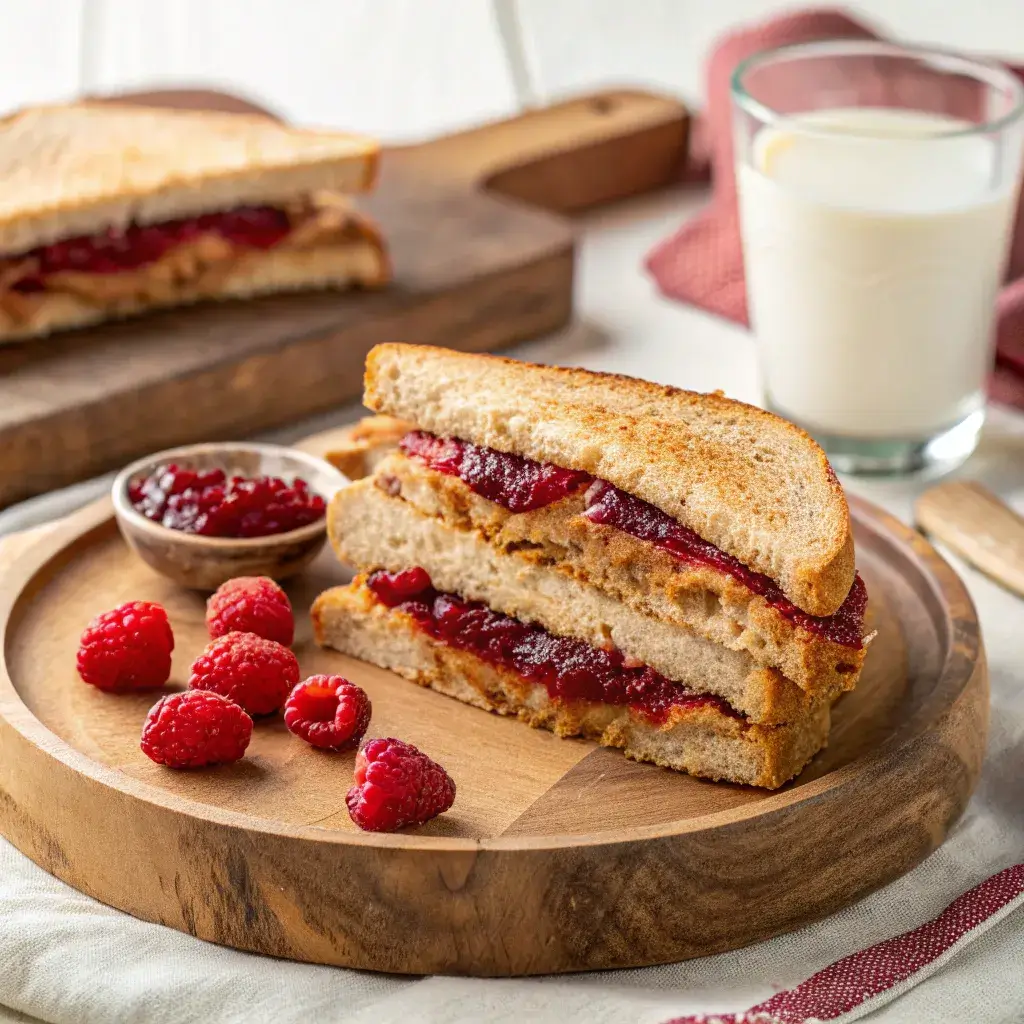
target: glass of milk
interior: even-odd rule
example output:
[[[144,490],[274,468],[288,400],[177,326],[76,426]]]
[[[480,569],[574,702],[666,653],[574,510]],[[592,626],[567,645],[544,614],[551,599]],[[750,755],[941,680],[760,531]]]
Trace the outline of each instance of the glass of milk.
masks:
[[[736,175],[749,311],[760,354],[767,405],[814,435],[839,471],[888,473],[951,468],[973,452],[984,418],[986,377],[993,363],[995,299],[1005,273],[1021,168],[1024,87],[1006,69],[941,53],[875,42],[843,41],[799,45],[758,54],[739,66],[732,81]]]

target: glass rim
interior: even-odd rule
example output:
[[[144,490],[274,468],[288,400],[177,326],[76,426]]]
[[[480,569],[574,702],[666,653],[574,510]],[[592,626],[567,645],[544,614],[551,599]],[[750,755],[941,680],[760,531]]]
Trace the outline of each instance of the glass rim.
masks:
[[[737,65],[730,79],[730,93],[734,103],[766,125],[790,124],[795,116],[778,111],[756,99],[746,88],[743,79],[751,71],[780,57],[877,55],[909,58],[933,65],[936,71],[959,71],[1008,94],[1012,105],[1009,111],[994,119],[960,128],[945,129],[929,134],[926,138],[946,138],[967,136],[1002,131],[1024,115],[1024,83],[1005,66],[998,62],[968,57],[943,49],[874,40],[820,40],[785,45],[762,50],[746,58]],[[828,127],[800,125],[800,130],[809,134],[830,133]],[[876,133],[866,130],[853,133],[847,131],[842,134],[875,138]],[[878,137],[893,137],[889,134],[879,132]]]

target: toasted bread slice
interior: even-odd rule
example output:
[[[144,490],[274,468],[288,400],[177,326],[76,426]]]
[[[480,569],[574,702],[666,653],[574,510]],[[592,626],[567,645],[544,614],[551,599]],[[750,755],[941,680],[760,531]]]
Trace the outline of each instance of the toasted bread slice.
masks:
[[[352,585],[328,590],[315,601],[312,614],[316,642],[392,671],[420,685],[485,710],[516,716],[533,726],[547,728],[561,736],[584,736],[607,746],[621,748],[628,757],[699,776],[774,789],[794,777],[827,742],[831,708],[826,701],[798,722],[775,726],[753,725],[710,706],[673,708],[665,722],[658,724],[627,707],[580,701],[552,700],[544,686],[529,682],[510,669],[492,665],[472,653],[434,641],[402,608],[387,609],[358,578]]]
[[[84,102],[24,109],[0,121],[0,176],[5,186],[0,197],[0,254],[14,254],[62,239],[136,224],[152,224],[248,204],[282,205],[289,200],[321,190],[350,193],[366,190],[375,178],[379,149],[375,141],[346,133],[293,129],[262,116],[174,110]]]
[[[721,697],[755,723],[781,723],[805,717],[819,702],[832,700],[856,681],[856,675],[835,674],[809,689],[802,688],[775,669],[754,659],[749,651],[716,643],[679,624],[665,621],[616,600],[556,568],[501,552],[474,532],[452,528],[398,498],[385,494],[367,478],[341,490],[333,499],[327,516],[331,542],[342,561],[363,572],[379,568],[397,572],[414,565],[425,569],[437,587],[483,603],[504,614],[539,625],[556,635],[571,637],[599,647],[610,645],[692,691]]]
[[[854,581],[854,546],[847,500],[822,450],[805,432],[777,416],[717,394],[700,394],[620,376],[530,364],[492,356],[463,354],[432,347],[385,343],[372,349],[367,359],[364,402],[370,409],[417,423],[424,430],[594,475],[652,504],[754,570],[774,579],[793,603],[811,615],[830,616],[841,606]]]

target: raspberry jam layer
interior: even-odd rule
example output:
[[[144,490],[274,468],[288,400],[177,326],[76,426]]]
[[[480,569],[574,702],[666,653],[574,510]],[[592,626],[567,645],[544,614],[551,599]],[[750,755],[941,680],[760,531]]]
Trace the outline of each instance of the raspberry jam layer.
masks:
[[[560,500],[588,485],[592,479],[587,473],[569,470],[454,439],[440,438],[425,432],[413,431],[401,438],[400,448],[406,454],[417,458],[439,472],[462,479],[474,492],[516,513],[532,511]]]
[[[47,276],[68,271],[95,274],[113,274],[136,269],[158,261],[170,250],[205,234],[215,233],[239,247],[266,250],[280,243],[291,231],[291,223],[285,210],[267,206],[243,206],[231,210],[175,220],[148,226],[130,225],[124,229],[109,229],[103,233],[66,239],[35,249],[16,258],[17,262],[30,261],[33,267],[11,285],[14,290],[25,293],[43,290]]]
[[[596,481],[588,490],[585,516],[593,522],[615,527],[637,538],[651,543],[681,560],[708,565],[732,577],[763,598],[784,616],[799,626],[844,646],[858,649],[862,646],[863,622],[867,600],[866,588],[859,573],[843,604],[834,615],[827,617],[812,616],[798,608],[786,598],[778,584],[765,575],[754,572],[737,560],[701,538],[697,534],[654,506],[622,491],[604,481]]]
[[[367,586],[382,605],[406,611],[433,640],[471,653],[492,665],[512,670],[531,683],[544,685],[551,699],[596,702],[633,708],[655,723],[664,723],[673,707],[686,708],[713,707],[733,717],[742,718],[726,702],[714,696],[698,694],[666,678],[647,666],[630,664],[618,650],[601,650],[581,641],[553,635],[537,625],[529,625],[499,613],[478,602],[465,601],[456,595],[435,590],[426,571],[418,567],[396,573],[376,571],[367,578]]]
[[[795,606],[769,576],[755,572],[656,507],[584,472],[569,470],[451,438],[441,438],[418,430],[405,435],[399,445],[402,451],[442,473],[459,477],[476,493],[515,513],[536,510],[588,487],[586,517],[593,522],[611,526],[665,550],[680,561],[709,566],[743,584],[796,625],[845,647],[860,649],[863,644],[863,623],[868,594],[859,573],[841,608],[831,617],[812,616]]]

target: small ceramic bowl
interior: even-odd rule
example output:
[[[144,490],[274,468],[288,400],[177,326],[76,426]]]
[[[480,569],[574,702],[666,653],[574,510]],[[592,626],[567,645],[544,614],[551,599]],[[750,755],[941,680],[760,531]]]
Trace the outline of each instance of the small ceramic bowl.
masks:
[[[129,498],[129,485],[134,480],[148,476],[159,464],[177,463],[201,470],[220,468],[229,476],[277,476],[289,481],[300,476],[327,502],[349,479],[322,459],[289,448],[273,445],[225,442],[187,446],[161,451],[131,464],[119,473],[112,486],[112,497],[117,521],[124,539],[150,567],[187,588],[212,591],[229,579],[239,576],[267,576],[279,581],[304,569],[322,549],[326,538],[326,518],[285,533],[255,538],[218,538],[185,533],[155,523],[134,509]]]

